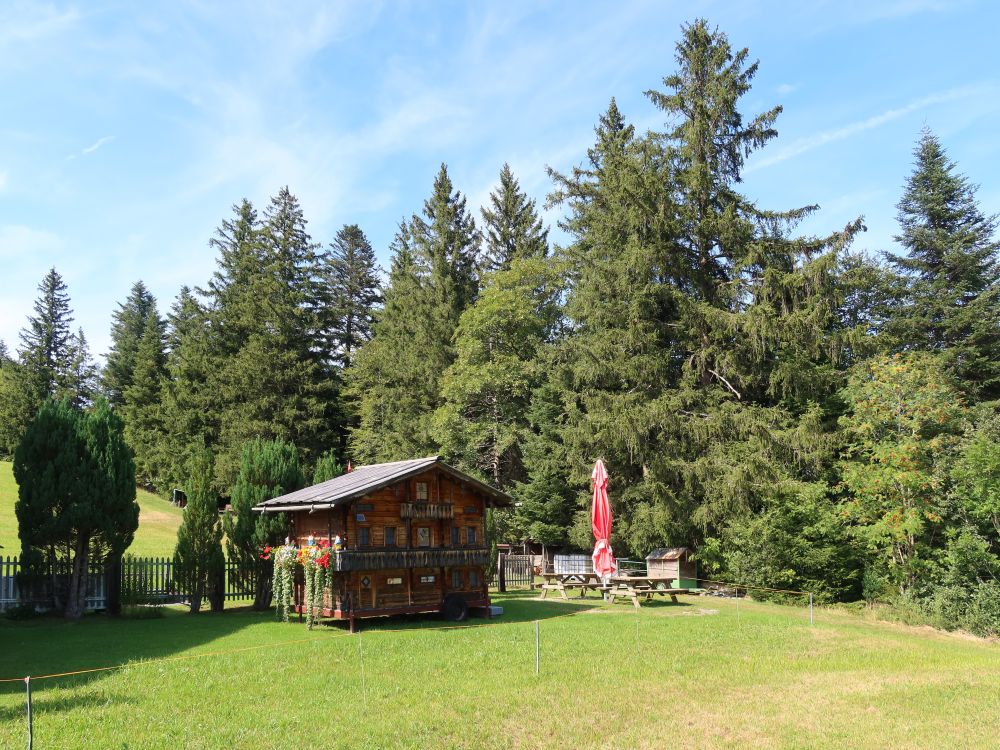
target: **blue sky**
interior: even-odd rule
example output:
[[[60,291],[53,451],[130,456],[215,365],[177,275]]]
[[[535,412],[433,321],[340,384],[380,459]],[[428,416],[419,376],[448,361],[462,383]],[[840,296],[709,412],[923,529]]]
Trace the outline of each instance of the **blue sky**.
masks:
[[[857,245],[872,250],[891,250],[896,201],[911,164],[913,144],[922,126],[932,127],[979,191],[985,211],[1000,212],[1000,71],[994,45],[1000,5],[987,2],[897,0],[858,2],[434,2],[412,3],[254,2],[30,3],[2,0],[0,15],[0,337],[13,347],[45,270],[54,264],[68,283],[76,316],[98,356],[107,349],[111,312],[137,278],[145,280],[165,311],[181,285],[204,284],[214,264],[207,239],[244,195],[260,206],[285,183],[301,198],[314,238],[325,243],[347,221],[361,224],[384,261],[398,220],[421,208],[439,164],[447,161],[456,185],[476,207],[485,200],[505,160],[539,204],[549,189],[545,165],[565,169],[585,158],[595,123],[611,96],[639,130],[661,127],[661,118],[642,95],[674,69],[673,49],[681,22],[704,15],[762,62],[754,89],[743,102],[746,116],[781,102],[780,137],[748,162],[744,190],[768,208],[817,203],[823,208],[803,229],[825,233],[864,213],[869,229]]]

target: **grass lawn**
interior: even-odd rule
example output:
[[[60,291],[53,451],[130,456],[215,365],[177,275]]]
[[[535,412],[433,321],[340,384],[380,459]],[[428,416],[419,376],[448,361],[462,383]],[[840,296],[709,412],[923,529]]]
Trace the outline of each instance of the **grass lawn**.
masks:
[[[140,556],[172,556],[176,540],[176,533],[181,523],[182,511],[166,500],[143,490],[137,490],[137,500],[140,506],[139,528],[128,552]],[[13,478],[12,465],[9,461],[0,461],[0,543],[4,548],[1,555],[17,555],[20,548],[17,532],[17,524],[14,512],[14,504],[17,499],[17,486]]]
[[[775,605],[692,597],[649,605],[636,614],[630,605],[605,606],[599,599],[541,602],[524,592],[495,597],[505,609],[503,618],[453,630],[431,619],[376,621],[355,637],[336,625],[307,632],[302,625],[275,623],[273,615],[244,612],[194,616],[173,611],[160,620],[112,621],[96,614],[75,625],[55,620],[0,622],[0,677],[45,673],[124,663],[124,669],[35,682],[35,748],[291,748],[857,748],[996,747],[996,719],[1000,714],[1000,646],[976,639],[863,620],[849,613],[820,611],[812,628],[805,610]],[[25,742],[23,684],[0,685],[0,747],[20,747]],[[534,622],[541,622],[541,673],[535,674]],[[235,648],[243,651],[177,659]]]

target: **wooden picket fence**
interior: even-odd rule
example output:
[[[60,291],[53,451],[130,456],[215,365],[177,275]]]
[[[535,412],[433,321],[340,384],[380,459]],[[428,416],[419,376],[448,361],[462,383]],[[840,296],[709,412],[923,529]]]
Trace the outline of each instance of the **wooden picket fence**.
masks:
[[[120,567],[121,599],[123,604],[145,605],[174,603],[184,601],[184,596],[178,591],[173,574],[173,559],[164,557],[139,557],[125,556]],[[66,585],[69,575],[69,564],[61,565],[54,571],[50,568],[45,570],[26,591],[21,581],[22,570],[18,557],[0,557],[0,612],[23,604],[31,604],[40,610],[53,609],[57,587]],[[234,562],[227,561],[225,575],[225,599],[231,601],[253,598],[256,580],[254,571],[243,570]],[[108,573],[102,565],[92,564],[89,569],[86,602],[87,610],[99,610],[107,607],[108,595]]]

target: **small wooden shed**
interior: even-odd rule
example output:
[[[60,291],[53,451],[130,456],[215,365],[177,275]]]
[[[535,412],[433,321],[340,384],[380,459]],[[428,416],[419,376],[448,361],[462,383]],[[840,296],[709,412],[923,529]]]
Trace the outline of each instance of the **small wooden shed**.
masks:
[[[674,588],[698,588],[697,571],[697,565],[690,550],[685,547],[655,549],[646,557],[647,567],[647,575],[651,578],[663,577],[673,579],[670,585]]]

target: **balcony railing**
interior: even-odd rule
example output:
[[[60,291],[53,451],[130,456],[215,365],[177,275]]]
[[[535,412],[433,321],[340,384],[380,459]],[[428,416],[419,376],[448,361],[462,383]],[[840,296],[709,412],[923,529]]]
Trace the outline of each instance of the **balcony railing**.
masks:
[[[433,519],[454,519],[454,508],[452,504],[405,503],[401,503],[401,518],[406,519],[416,519],[420,520]]]
[[[331,571],[344,572],[401,568],[421,568],[486,565],[489,557],[489,550],[485,548],[470,548],[457,549],[433,548],[405,549],[401,548],[390,548],[371,550],[344,550],[332,552],[330,566]]]

